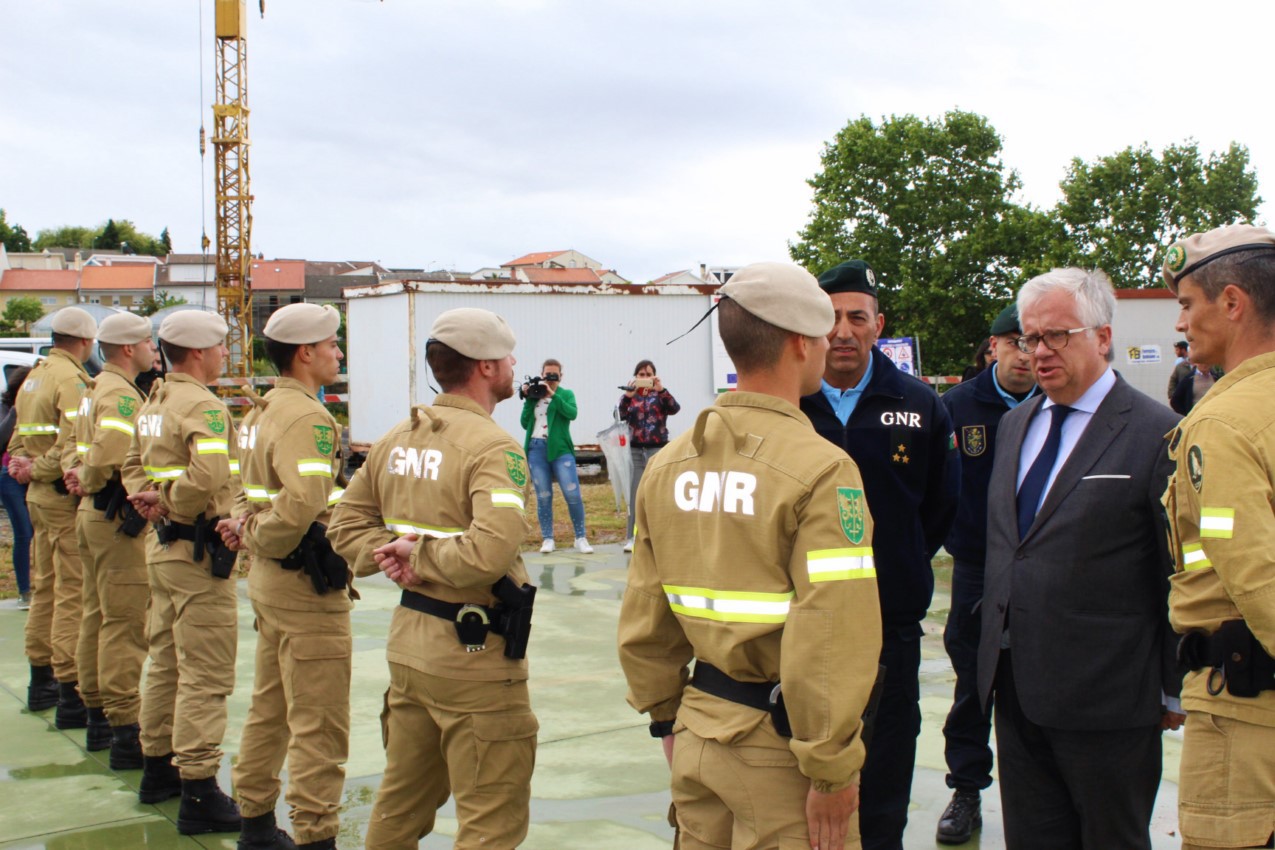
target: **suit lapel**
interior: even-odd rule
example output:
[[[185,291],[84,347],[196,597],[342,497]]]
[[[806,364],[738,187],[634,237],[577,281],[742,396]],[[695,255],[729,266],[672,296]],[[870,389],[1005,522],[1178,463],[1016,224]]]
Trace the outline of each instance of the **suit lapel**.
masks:
[[[1094,414],[1051,486],[1027,536],[1031,536],[1057,509],[1064,500],[1108,449],[1127,424],[1127,416],[1132,407],[1128,385],[1117,375],[1117,381]]]

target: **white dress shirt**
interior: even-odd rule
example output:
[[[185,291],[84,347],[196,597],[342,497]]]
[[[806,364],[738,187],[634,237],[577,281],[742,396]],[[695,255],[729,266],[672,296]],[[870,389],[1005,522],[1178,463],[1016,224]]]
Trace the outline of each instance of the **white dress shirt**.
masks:
[[[1076,446],[1099,406],[1116,383],[1115,373],[1109,366],[1104,372],[1074,404],[1070,405],[1072,411],[1063,422],[1058,457],[1050,472],[1041,495],[1041,501],[1036,507],[1037,512],[1050,491],[1059,472]],[[1023,481],[1046,441],[1052,416],[1048,411],[1056,404],[1047,397],[1029,424],[1020,451],[1017,478],[1016,492],[1021,489]]]

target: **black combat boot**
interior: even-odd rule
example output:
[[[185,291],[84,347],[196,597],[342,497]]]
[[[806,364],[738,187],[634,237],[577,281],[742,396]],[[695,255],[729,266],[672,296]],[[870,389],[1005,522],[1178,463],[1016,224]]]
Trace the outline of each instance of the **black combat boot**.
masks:
[[[288,833],[277,827],[275,815],[272,811],[265,814],[253,817],[243,818],[241,831],[236,850],[297,850],[297,846]]]
[[[981,796],[979,791],[956,790],[948,806],[941,816],[936,833],[936,841],[941,844],[963,844],[971,838],[974,832],[982,827],[981,810]]]
[[[113,738],[112,730],[103,708],[87,707],[87,716],[86,749],[91,752],[106,750],[111,747]]]
[[[182,791],[182,784],[179,771],[172,763],[173,753],[162,756],[143,756],[142,760],[143,774],[139,789],[139,801],[145,804],[156,804],[181,795]]]
[[[58,684],[53,674],[52,665],[38,666],[32,665],[30,681],[28,689],[28,710],[32,712],[44,711],[57,705],[59,696]]]
[[[336,837],[332,837],[325,839],[300,845],[297,845],[298,850],[336,850]]]
[[[87,710],[79,695],[76,682],[59,682],[59,697],[55,714],[55,727],[62,730],[85,728],[87,724]]]
[[[181,801],[178,814],[177,826],[180,834],[187,835],[222,832],[240,832],[242,823],[238,807],[233,800],[221,791],[214,776],[197,780],[182,779]]]
[[[112,727],[112,741],[110,745],[109,765],[112,770],[135,770],[143,767],[144,762],[139,739],[139,724],[129,724]]]

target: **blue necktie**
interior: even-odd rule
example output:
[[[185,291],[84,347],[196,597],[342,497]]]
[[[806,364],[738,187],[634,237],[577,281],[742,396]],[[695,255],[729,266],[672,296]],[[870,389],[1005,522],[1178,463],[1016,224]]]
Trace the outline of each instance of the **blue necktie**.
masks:
[[[1060,446],[1063,422],[1073,408],[1055,404],[1050,409],[1052,418],[1046,439],[1040,451],[1024,479],[1018,494],[1017,508],[1020,540],[1024,538],[1034,521],[1040,501],[1051,471],[1056,463]]]

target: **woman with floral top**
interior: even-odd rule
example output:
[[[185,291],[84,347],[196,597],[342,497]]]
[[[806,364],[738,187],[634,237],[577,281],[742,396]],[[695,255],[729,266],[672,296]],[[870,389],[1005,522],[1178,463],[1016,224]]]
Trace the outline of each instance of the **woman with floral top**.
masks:
[[[629,508],[625,552],[633,551],[634,525],[634,502],[639,482],[650,458],[669,441],[667,417],[679,412],[680,405],[662,384],[652,361],[644,359],[637,364],[634,375],[619,402],[620,417],[630,425],[632,431],[631,446],[633,469],[629,500]]]

